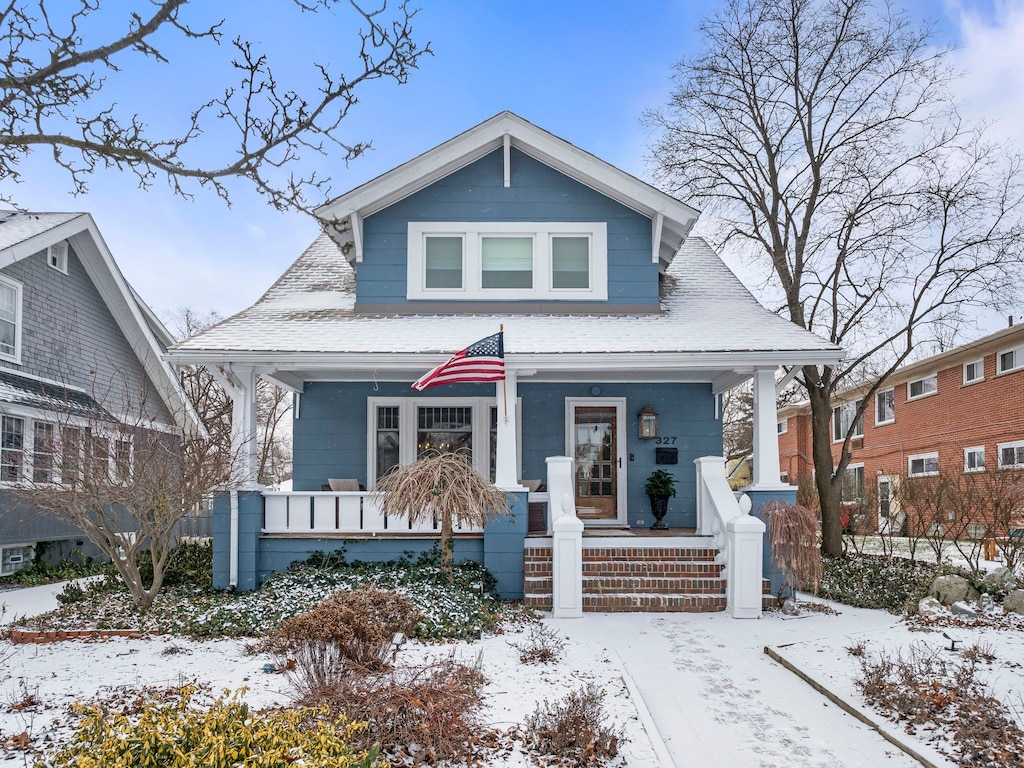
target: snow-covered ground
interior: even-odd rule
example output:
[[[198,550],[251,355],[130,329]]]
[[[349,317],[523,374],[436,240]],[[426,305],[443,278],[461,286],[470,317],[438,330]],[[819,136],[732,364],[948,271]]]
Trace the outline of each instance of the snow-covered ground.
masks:
[[[625,728],[624,763],[631,766],[744,768],[748,766],[909,768],[919,764],[764,653],[765,646],[777,647],[791,660],[850,700],[860,701],[853,682],[858,664],[845,650],[863,640],[868,650],[895,650],[915,642],[947,647],[941,632],[912,632],[892,614],[835,605],[841,615],[805,614],[794,618],[771,612],[759,620],[734,620],[723,614],[590,614],[578,620],[545,620],[567,638],[565,654],[557,665],[522,665],[510,643],[523,640],[522,627],[475,642],[450,645],[407,644],[398,657],[413,660],[453,651],[468,662],[480,660],[487,679],[485,719],[500,729],[519,723],[545,699],[553,700],[591,680],[605,688],[607,711]],[[186,679],[208,682],[215,691],[248,686],[247,700],[256,706],[286,704],[289,700],[286,677],[261,671],[269,657],[245,655],[240,641],[191,642],[167,637],[141,640],[72,641],[47,645],[0,646],[0,711],[0,742],[26,731],[41,743],[67,735],[67,705],[76,700],[90,700],[112,687],[173,684]],[[980,639],[997,657],[989,672],[993,688],[1021,713],[1020,698],[1024,685],[1024,635],[1021,631],[956,629],[968,645]],[[53,587],[0,594],[11,612],[23,613],[49,609]],[[31,765],[24,754],[9,749],[0,751],[0,767]],[[503,768],[532,765],[518,752],[492,764]],[[17,707],[31,695],[40,702],[35,706]]]

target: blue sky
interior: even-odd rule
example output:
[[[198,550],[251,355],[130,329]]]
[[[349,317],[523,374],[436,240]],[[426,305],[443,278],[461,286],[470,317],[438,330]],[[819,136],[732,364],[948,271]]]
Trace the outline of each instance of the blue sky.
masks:
[[[335,179],[333,193],[341,193],[438,144],[502,110],[509,110],[644,179],[646,133],[640,121],[643,110],[663,105],[670,90],[672,63],[699,49],[699,19],[719,5],[714,0],[637,0],[628,3],[599,0],[423,0],[415,23],[417,40],[430,43],[434,52],[402,87],[387,80],[369,84],[344,125],[342,141],[372,140],[375,149],[346,167],[335,158],[321,158],[320,167]],[[316,236],[316,225],[302,215],[277,213],[243,184],[234,184],[232,208],[201,188],[191,203],[173,197],[159,180],[149,191],[139,190],[131,177],[113,171],[96,173],[88,196],[70,197],[68,180],[41,153],[24,166],[26,182],[12,190],[21,205],[34,210],[80,210],[92,213],[127,278],[161,315],[185,306],[231,314],[252,303]],[[937,42],[962,46],[957,62],[967,73],[963,92],[974,100],[976,116],[997,118],[1007,133],[1015,133],[1024,112],[1024,8],[1024,0],[981,0],[966,2],[897,1],[913,18],[935,22]],[[190,18],[229,18],[228,26],[268,50],[282,81],[295,77],[305,88],[314,84],[306,78],[312,61],[339,63],[352,59],[356,40],[351,15],[342,11],[314,16],[296,12],[286,0],[250,0],[245,2],[202,2]],[[121,109],[141,113],[155,129],[177,124],[188,107],[222,87],[229,50],[167,36],[163,50],[171,63],[158,65],[136,59],[110,79],[110,97]],[[107,0],[96,29],[116,26],[132,3],[128,0]]]

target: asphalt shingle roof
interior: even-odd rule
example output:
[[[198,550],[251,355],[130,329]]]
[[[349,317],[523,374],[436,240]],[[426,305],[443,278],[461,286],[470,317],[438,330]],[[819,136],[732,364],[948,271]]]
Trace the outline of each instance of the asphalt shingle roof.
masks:
[[[30,212],[0,211],[0,250],[10,247],[56,227],[83,214],[77,213],[44,213]]]
[[[615,315],[532,314],[528,315],[373,315],[355,312],[355,272],[335,243],[323,233],[252,307],[175,346],[179,350],[223,350],[272,353],[277,352],[370,353],[375,352],[450,353],[496,330],[499,323],[506,324],[505,353],[666,353],[799,351],[835,351],[836,346],[762,307],[702,238],[688,237],[666,274],[662,292],[662,312],[655,314]]]

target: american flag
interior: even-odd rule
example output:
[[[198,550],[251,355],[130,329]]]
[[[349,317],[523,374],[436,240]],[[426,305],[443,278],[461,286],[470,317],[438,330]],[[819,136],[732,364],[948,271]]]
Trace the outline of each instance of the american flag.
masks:
[[[465,382],[483,382],[500,381],[504,379],[503,331],[478,341],[458,352],[446,362],[425,374],[413,384],[412,388],[419,391],[436,385]]]

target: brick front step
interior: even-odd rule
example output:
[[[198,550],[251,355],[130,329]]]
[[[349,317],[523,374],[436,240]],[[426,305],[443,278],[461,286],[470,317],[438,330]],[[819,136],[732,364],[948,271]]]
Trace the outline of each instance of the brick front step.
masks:
[[[662,578],[640,577],[613,577],[605,576],[590,578],[585,576],[583,580],[583,595],[592,594],[636,593],[687,594],[725,594],[726,588],[725,580],[718,578]]]
[[[723,569],[721,565],[713,562],[681,560],[665,561],[583,561],[583,576],[646,576],[709,577],[717,577]]]

